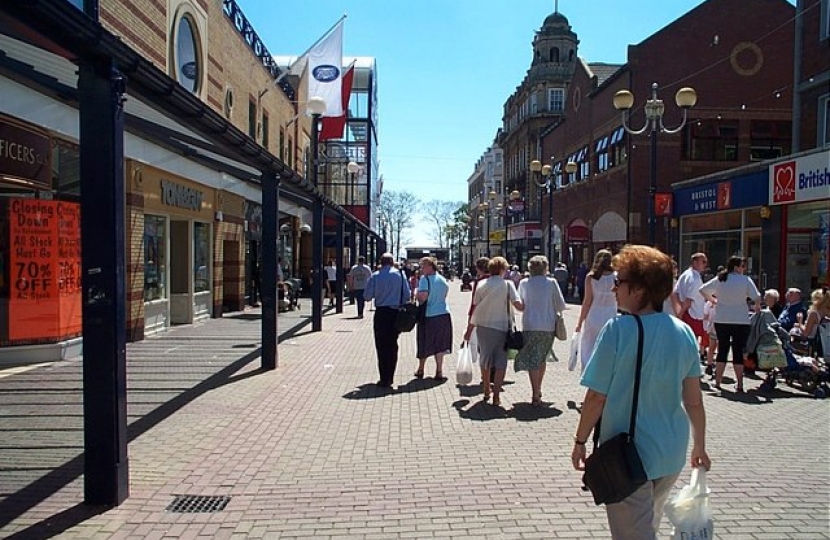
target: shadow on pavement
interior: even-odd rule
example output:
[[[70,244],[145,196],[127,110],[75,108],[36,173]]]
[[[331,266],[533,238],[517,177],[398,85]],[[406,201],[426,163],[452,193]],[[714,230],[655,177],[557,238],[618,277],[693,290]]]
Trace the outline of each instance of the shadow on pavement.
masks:
[[[461,418],[476,421],[487,421],[512,418],[518,421],[527,422],[558,417],[562,415],[563,411],[547,405],[535,406],[529,403],[516,403],[508,410],[503,405],[495,406],[482,400],[476,401],[471,407],[465,408],[473,401],[468,399],[459,399],[452,404]]]
[[[203,394],[222,386],[264,373],[261,368],[239,373],[245,366],[261,356],[261,346],[254,349],[199,383],[158,406],[147,414],[128,424],[127,428],[128,444],[166,419]],[[84,454],[80,453],[21,489],[8,495],[0,501],[0,529],[75,480],[83,474]],[[79,504],[14,534],[11,538],[49,538],[88,519],[109,509],[109,507],[98,507]],[[300,330],[311,323],[311,319],[304,319],[278,336],[278,342],[301,335]],[[233,316],[245,318],[246,313]],[[40,392],[48,392],[50,389],[41,389]],[[27,451],[24,446],[21,451]]]
[[[377,386],[375,383],[367,383],[359,386],[354,390],[348,392],[342,396],[345,399],[359,400],[366,399],[376,399],[393,395],[397,392],[394,388]]]

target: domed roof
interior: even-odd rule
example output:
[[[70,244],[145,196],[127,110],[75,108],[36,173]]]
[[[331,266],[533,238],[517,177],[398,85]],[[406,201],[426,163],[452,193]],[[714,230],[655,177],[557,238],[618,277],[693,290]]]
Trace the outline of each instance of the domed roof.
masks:
[[[566,17],[557,11],[547,17],[544,22],[542,27],[553,26],[561,26],[570,27],[569,22]]]

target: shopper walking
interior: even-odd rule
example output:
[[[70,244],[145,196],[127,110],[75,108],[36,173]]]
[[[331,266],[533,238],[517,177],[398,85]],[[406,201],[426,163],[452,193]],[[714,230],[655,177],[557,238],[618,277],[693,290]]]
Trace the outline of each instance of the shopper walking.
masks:
[[[367,264],[364,256],[359,256],[356,264],[350,270],[348,274],[348,283],[350,293],[355,300],[357,305],[357,318],[362,319],[364,315],[365,302],[364,293],[367,284],[373,273]]]
[[[486,402],[490,397],[490,368],[495,367],[495,377],[493,383],[493,405],[499,406],[501,389],[507,365],[506,337],[511,321],[511,304],[517,309],[521,310],[523,306],[513,282],[503,276],[508,267],[507,261],[502,257],[497,256],[490,260],[488,266],[490,277],[478,284],[474,297],[475,307],[464,337],[468,342],[474,329],[477,334],[484,399]]]
[[[376,386],[386,388],[392,387],[398,359],[398,341],[399,333],[396,328],[395,322],[398,309],[410,299],[410,291],[408,282],[404,275],[394,267],[394,256],[390,253],[384,253],[380,260],[381,268],[373,274],[367,283],[364,293],[364,299],[375,301],[375,314],[373,320],[374,338],[378,362],[379,379]]]
[[[524,307],[522,314],[522,328],[525,344],[516,357],[514,364],[515,372],[528,371],[532,391],[531,404],[539,407],[542,403],[542,384],[546,369],[546,364],[552,349],[557,319],[566,308],[562,290],[556,280],[547,277],[548,261],[545,256],[534,256],[528,262],[530,278],[522,281],[519,286],[518,293]]]
[[[446,380],[443,374],[443,357],[451,351],[453,331],[450,311],[446,302],[449,286],[445,279],[438,271],[437,260],[433,257],[425,257],[420,260],[421,277],[419,281],[416,297],[419,303],[426,305],[425,319],[417,325],[416,339],[417,343],[417,356],[419,364],[414,376],[419,379],[423,378],[426,361],[431,356],[435,356],[436,368],[434,379],[438,381]]]
[[[735,391],[743,394],[744,352],[750,331],[750,318],[747,299],[753,301],[753,313],[760,309],[760,293],[752,280],[744,274],[746,267],[745,258],[733,255],[728,261],[726,268],[700,288],[700,292],[707,300],[716,301],[717,305],[714,321],[718,344],[715,374],[715,387],[720,390],[730,348],[732,352],[733,367],[736,381]]]
[[[617,313],[617,303],[614,293],[614,273],[611,266],[612,254],[608,249],[602,249],[596,253],[591,271],[587,274],[585,282],[585,296],[582,302],[579,318],[574,332],[580,332],[580,340],[579,353],[583,372],[590,358],[597,338],[601,330],[607,321],[615,317]]]
[[[663,302],[672,290],[671,258],[656,249],[646,246],[628,245],[613,260],[617,275],[614,289],[621,310],[640,318],[643,328],[642,363],[635,433],[633,439],[647,476],[647,482],[621,502],[605,505],[611,536],[615,540],[656,540],[664,504],[684,466],[691,428],[692,447],[690,465],[709,469],[711,462],[706,450],[706,420],[699,378],[701,374],[696,339],[688,326],[661,310]],[[607,323],[580,382],[587,388],[571,455],[573,468],[583,471],[587,455],[586,444],[600,417],[599,444],[629,429],[639,338],[638,323],[633,316],[621,316]]]

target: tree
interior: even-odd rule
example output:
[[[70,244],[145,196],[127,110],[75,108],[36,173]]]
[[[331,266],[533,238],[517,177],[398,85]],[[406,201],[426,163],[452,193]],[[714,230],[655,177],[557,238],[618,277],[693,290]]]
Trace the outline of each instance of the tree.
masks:
[[[420,201],[414,194],[406,191],[386,191],[381,194],[378,205],[379,217],[383,223],[382,227],[389,233],[388,242],[388,251],[398,258],[402,247],[402,241],[406,241],[406,230],[413,226],[412,217]]]
[[[447,226],[454,223],[454,212],[465,203],[458,201],[432,200],[423,204],[423,211],[431,227],[432,240],[436,240],[439,247],[445,247],[444,241],[447,236]]]

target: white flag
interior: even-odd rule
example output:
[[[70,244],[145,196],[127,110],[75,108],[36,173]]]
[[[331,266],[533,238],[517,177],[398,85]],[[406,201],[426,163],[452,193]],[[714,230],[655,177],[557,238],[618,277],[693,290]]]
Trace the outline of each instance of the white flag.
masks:
[[[327,107],[323,117],[334,117],[343,115],[341,100],[342,76],[342,64],[343,20],[341,19],[329,33],[322,38],[303,55],[292,64],[289,69],[289,74],[300,76],[308,65],[308,90],[307,99],[311,97],[320,97],[325,100]]]

